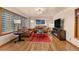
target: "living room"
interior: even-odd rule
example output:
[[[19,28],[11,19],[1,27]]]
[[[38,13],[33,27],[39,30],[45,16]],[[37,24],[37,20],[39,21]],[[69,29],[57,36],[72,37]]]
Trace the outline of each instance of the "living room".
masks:
[[[18,8],[14,7],[2,7],[4,8],[0,8],[0,12],[3,13],[1,12],[5,13],[3,14],[3,18],[2,19],[2,15],[0,20],[2,23],[0,25],[1,26],[0,33],[1,37],[0,38],[1,39],[0,42],[0,47],[1,45],[0,49],[2,50],[6,50],[10,49],[10,48],[13,44],[14,46],[12,50],[21,50],[19,49],[24,50],[45,50],[47,51],[50,50],[48,51],[53,50],[58,50],[56,51],[61,50],[59,51],[65,50],[69,50],[67,51],[74,50],[79,50],[78,48],[79,46],[79,40],[76,38],[74,32],[75,34],[75,29],[74,29],[76,24],[75,23],[75,10],[78,8],[66,7],[42,7],[44,8],[40,7],[16,7]],[[58,37],[61,37],[59,38],[57,38],[56,35],[51,34],[52,30],[53,32],[53,28],[55,28],[56,24],[55,25],[55,20],[56,20],[59,19],[62,21],[63,20],[62,24],[58,24],[60,25],[60,30],[58,34],[59,34]],[[20,40],[21,37],[20,36],[21,30],[22,32],[26,31],[27,32],[22,34],[23,36],[25,39],[24,40]],[[15,39],[17,36],[18,34],[19,36],[19,40]],[[18,32],[20,31],[19,35],[18,33],[17,35],[16,31]],[[11,21],[7,21],[5,20],[10,20],[8,19],[10,18]],[[28,45],[30,45],[25,49],[24,48]],[[62,48],[58,46],[60,46],[65,46]],[[47,38],[41,38],[40,37],[44,37],[44,36]],[[8,15],[7,17],[6,15],[4,14],[7,14],[8,12]],[[36,36],[36,38],[33,37],[33,39],[32,36]],[[24,37],[30,37],[32,38],[26,38]],[[59,39],[61,38],[63,39],[62,41]],[[14,47],[18,47],[15,49],[14,48]],[[30,42],[29,44],[28,42],[29,40]],[[8,17],[8,16],[11,16],[11,17]],[[53,38],[53,39],[50,38],[54,37]],[[16,43],[13,42],[16,41]],[[54,45],[56,46],[54,47],[53,47]],[[58,47],[56,47],[57,44]],[[7,47],[7,49],[4,48]],[[64,33],[63,35],[61,34]],[[45,48],[43,47],[46,46]],[[36,47],[37,49],[34,48]],[[15,18],[14,16],[15,14]],[[2,21],[3,19],[3,23]],[[11,24],[10,22],[12,22]],[[2,26],[3,24],[3,28]],[[41,32],[41,36],[40,34]],[[57,34],[56,32],[55,34]],[[39,37],[40,39],[39,41]],[[50,42],[51,40],[51,44]],[[68,47],[69,45],[69,49]],[[5,23],[6,22],[6,25]],[[10,25],[7,25],[8,24]],[[58,41],[55,41],[56,40]],[[27,41],[27,44],[26,42]],[[25,47],[22,47],[23,46]],[[49,48],[50,47],[52,48]]]

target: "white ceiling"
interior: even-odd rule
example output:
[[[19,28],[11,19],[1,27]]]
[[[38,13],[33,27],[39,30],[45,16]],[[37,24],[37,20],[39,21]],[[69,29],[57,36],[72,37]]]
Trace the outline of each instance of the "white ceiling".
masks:
[[[67,7],[42,7],[44,10],[45,11],[41,14],[39,16],[35,10],[35,9],[39,7],[4,7],[4,8],[14,12],[23,16],[27,17],[28,19],[28,17],[31,18],[53,18],[53,16],[54,16],[61,11]]]

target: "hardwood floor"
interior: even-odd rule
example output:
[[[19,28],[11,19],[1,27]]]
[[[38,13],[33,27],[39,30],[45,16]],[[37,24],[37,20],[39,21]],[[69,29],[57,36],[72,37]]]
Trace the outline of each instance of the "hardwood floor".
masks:
[[[27,41],[27,38],[25,41],[14,43],[14,41],[12,41],[0,47],[0,51],[79,51],[79,48],[76,47],[66,41],[61,41],[54,36],[51,37],[51,42],[46,42],[48,43],[42,42],[31,42]]]

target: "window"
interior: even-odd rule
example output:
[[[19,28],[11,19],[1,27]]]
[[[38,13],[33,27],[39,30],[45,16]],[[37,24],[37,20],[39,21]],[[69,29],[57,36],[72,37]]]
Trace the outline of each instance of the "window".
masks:
[[[24,17],[14,13],[7,10],[3,9],[2,16],[2,32],[12,32],[17,30],[17,24],[14,23],[15,19],[17,22],[17,20],[21,20],[21,24],[19,26],[20,29],[25,26],[26,20],[25,22],[26,18]]]
[[[12,32],[14,28],[13,18],[13,14],[10,12],[6,10],[3,10],[2,17],[2,32]]]
[[[7,33],[12,32],[17,30],[17,24],[14,23],[14,20],[21,20],[21,24],[19,26],[20,30],[21,28],[26,26],[27,20],[26,22],[27,18],[23,16],[22,16],[10,11],[3,8],[0,8],[0,34],[5,33]]]

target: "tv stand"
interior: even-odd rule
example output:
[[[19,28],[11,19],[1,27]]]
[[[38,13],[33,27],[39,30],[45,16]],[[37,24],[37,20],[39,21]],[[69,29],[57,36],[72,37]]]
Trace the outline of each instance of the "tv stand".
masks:
[[[59,40],[64,41],[66,40],[66,31],[60,28],[53,28],[52,33],[52,34],[56,36]]]

